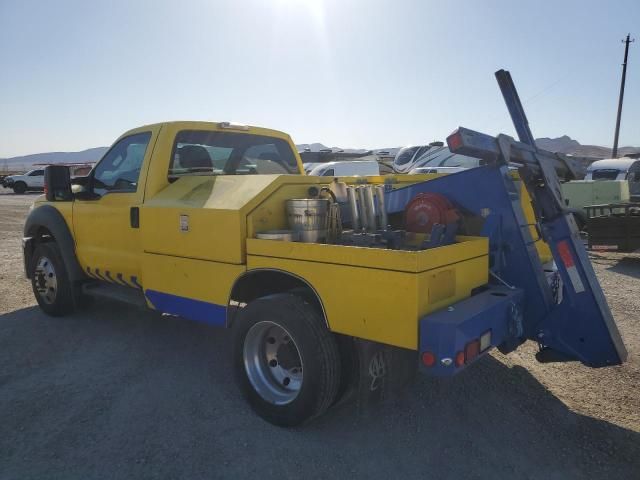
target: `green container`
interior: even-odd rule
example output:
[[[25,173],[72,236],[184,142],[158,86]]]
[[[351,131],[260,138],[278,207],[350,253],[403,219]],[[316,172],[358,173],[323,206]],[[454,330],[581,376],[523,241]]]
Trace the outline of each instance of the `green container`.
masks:
[[[584,206],[604,204],[630,202],[629,182],[625,180],[579,180],[569,182],[562,184],[562,191],[565,203],[569,208],[578,209],[582,209],[586,217]]]

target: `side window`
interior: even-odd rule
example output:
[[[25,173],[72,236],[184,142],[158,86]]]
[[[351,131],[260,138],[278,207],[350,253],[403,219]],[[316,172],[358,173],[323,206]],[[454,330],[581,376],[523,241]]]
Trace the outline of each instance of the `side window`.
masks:
[[[35,170],[28,175],[31,176],[43,176],[44,174],[44,170]]]
[[[108,192],[136,192],[140,171],[151,135],[150,131],[132,135],[122,139],[111,148],[95,167],[93,178],[94,192],[99,195],[103,195]]]
[[[334,170],[332,167],[331,169],[327,169],[322,175],[323,176],[332,176],[332,178],[335,174]]]

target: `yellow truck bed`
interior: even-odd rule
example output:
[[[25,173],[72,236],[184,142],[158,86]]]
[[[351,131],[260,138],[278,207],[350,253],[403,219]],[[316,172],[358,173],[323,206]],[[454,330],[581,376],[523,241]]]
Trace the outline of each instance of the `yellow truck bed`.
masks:
[[[414,251],[387,250],[376,248],[290,242],[256,239],[247,239],[247,269],[275,269],[292,273],[307,281],[321,298],[327,321],[332,331],[410,349],[417,349],[418,319],[428,313],[445,307],[470,295],[472,290],[488,282],[488,239],[481,237],[466,237],[458,236],[455,244],[426,250]]]

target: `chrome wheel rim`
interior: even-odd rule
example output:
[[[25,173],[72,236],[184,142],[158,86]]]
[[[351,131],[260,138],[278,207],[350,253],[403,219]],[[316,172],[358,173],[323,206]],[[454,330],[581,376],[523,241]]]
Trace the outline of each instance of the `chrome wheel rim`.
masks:
[[[257,323],[250,328],[246,335],[243,350],[243,358],[245,370],[249,380],[254,389],[265,401],[277,405],[284,405],[290,403],[297,397],[302,386],[303,378],[303,369],[302,358],[298,348],[293,338],[288,331],[276,323],[268,321],[263,321]]]
[[[53,304],[55,301],[57,293],[57,278],[55,270],[51,261],[46,257],[39,257],[34,274],[34,283],[39,296],[46,304]]]

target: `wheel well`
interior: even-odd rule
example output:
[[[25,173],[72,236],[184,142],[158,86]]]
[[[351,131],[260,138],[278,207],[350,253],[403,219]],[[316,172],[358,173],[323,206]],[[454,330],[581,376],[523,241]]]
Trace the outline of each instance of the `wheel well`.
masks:
[[[315,308],[323,317],[324,321],[328,325],[325,311],[318,294],[310,284],[301,278],[289,273],[277,270],[254,270],[244,273],[234,284],[230,295],[227,314],[227,326],[231,325],[239,308],[258,298],[286,292],[290,292],[300,296]]]
[[[55,239],[53,235],[49,229],[43,226],[34,226],[29,230],[28,235],[34,239],[34,246],[40,243],[54,241]]]
[[[24,252],[25,269],[27,273],[29,277],[29,267],[34,252],[38,245],[42,243],[54,241],[54,237],[50,230],[43,226],[33,225],[25,234],[33,240],[25,245]]]

